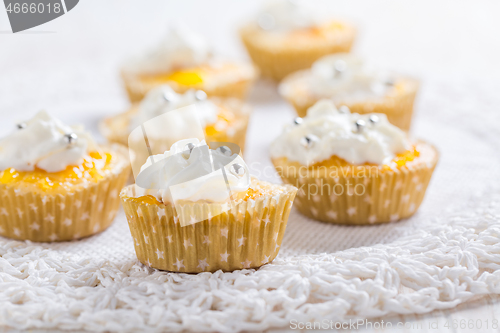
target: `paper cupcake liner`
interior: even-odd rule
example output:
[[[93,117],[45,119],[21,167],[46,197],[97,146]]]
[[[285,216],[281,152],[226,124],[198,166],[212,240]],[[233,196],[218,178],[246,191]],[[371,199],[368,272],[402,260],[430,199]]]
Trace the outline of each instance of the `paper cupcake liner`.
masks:
[[[130,171],[126,148],[113,145],[112,151],[121,155],[124,161],[115,167],[113,173],[95,183],[67,194],[45,195],[39,193],[27,192],[15,186],[0,183],[0,193],[3,197],[0,201],[0,236],[21,240],[27,240],[39,242],[65,241],[82,238],[101,232],[111,225],[119,208],[120,201],[119,194],[129,176]]]
[[[344,168],[345,175],[341,171],[334,177],[329,177],[327,172],[308,172],[299,178],[296,172],[288,172],[290,165],[276,160],[273,161],[284,182],[296,186],[298,190],[295,205],[299,212],[313,219],[330,223],[354,225],[377,224],[397,221],[411,216],[417,211],[424,198],[425,193],[438,159],[437,151],[432,147],[428,145],[429,155],[433,157],[426,163],[416,163],[405,168],[393,170],[378,170],[378,167],[354,167],[349,174]]]
[[[161,204],[150,204],[139,201],[129,196],[133,189],[133,185],[124,189],[121,193],[122,202],[128,220],[131,233],[134,240],[136,254],[141,263],[157,269],[179,272],[196,273],[209,271],[214,272],[218,270],[229,271],[247,268],[257,268],[271,261],[277,256],[283,237],[296,189],[291,186],[286,186],[285,192],[277,196],[264,196],[255,201],[251,200],[240,203],[228,211],[197,223],[188,226],[182,227],[172,206]],[[203,209],[201,206],[193,209]]]
[[[410,130],[412,120],[414,103],[418,88],[418,81],[406,79],[404,85],[404,90],[398,92],[396,96],[387,96],[381,101],[372,101],[352,103],[344,102],[335,103],[337,107],[344,105],[348,106],[352,113],[366,114],[367,113],[381,113],[386,114],[390,123],[406,131]],[[294,106],[299,117],[305,117],[309,108],[322,98],[308,98],[306,101],[302,100],[298,100],[295,94],[283,96]]]
[[[256,34],[254,29],[244,28],[240,31],[240,37],[249,55],[253,62],[260,70],[262,76],[270,78],[274,80],[279,81],[288,75],[296,71],[308,68],[318,59],[328,54],[337,53],[349,52],[355,39],[356,32],[354,28],[346,25],[339,38],[333,39],[326,39],[316,43],[311,43],[306,46],[299,48],[290,45],[290,47],[277,51],[276,48],[266,47],[266,44],[261,42]]]
[[[150,90],[160,85],[165,84],[169,85],[172,89],[178,93],[183,93],[190,89],[201,89],[210,97],[231,97],[243,100],[245,99],[255,79],[256,78],[244,79],[226,84],[214,85],[185,86],[172,81],[168,81],[156,83],[147,83],[142,81],[138,75],[122,71],[122,79],[130,102],[135,103],[140,102]]]

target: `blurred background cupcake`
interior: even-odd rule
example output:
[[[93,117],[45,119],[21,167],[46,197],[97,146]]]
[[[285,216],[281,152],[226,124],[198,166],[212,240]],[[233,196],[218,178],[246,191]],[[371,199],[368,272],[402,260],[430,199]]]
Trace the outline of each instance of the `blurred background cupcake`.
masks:
[[[313,62],[324,55],[340,52],[349,52],[355,38],[356,32],[355,28],[348,23],[332,20],[322,22],[306,7],[301,6],[299,1],[287,0],[272,0],[265,3],[263,8],[258,14],[254,20],[240,29],[240,36],[252,60],[260,69],[262,76],[271,78],[279,81],[292,72],[310,67]]]
[[[310,69],[299,71],[290,75],[282,81],[279,87],[280,94],[293,105],[300,117],[305,116],[308,108],[321,99],[327,98],[333,100],[337,107],[346,107],[354,113],[364,114],[373,112],[386,114],[391,123],[406,131],[410,131],[414,102],[419,84],[415,79],[398,74],[378,70],[368,65],[361,59],[350,54],[343,54],[328,55],[321,58],[315,62]]]
[[[105,119],[99,124],[102,135],[110,142],[114,142],[129,146],[134,153],[133,161],[137,161],[133,166],[133,170],[138,170],[147,158],[147,150],[142,149],[142,134],[140,137],[141,143],[136,143],[132,137],[129,141],[129,136],[133,131],[154,118],[169,113],[169,118],[164,127],[160,126],[157,130],[152,129],[149,133],[148,140],[149,148],[156,153],[163,152],[169,149],[171,145],[183,137],[174,133],[183,133],[183,128],[191,126],[183,114],[170,112],[193,104],[196,108],[197,120],[204,132],[199,134],[204,136],[208,142],[228,142],[236,144],[243,149],[246,141],[246,133],[251,110],[250,106],[235,98],[220,98],[216,97],[208,98],[204,91],[191,89],[183,93],[176,93],[169,85],[161,85],[148,92],[145,98],[139,103],[134,104],[128,111]]]
[[[211,96],[215,96],[245,98],[252,83],[256,78],[258,74],[255,68],[250,64],[242,62],[228,61],[212,54],[210,46],[204,38],[182,25],[171,27],[166,37],[153,49],[127,62],[122,69],[122,76],[130,101],[137,102],[141,100],[149,90],[159,85],[168,84],[176,91],[182,93],[190,89],[201,89]]]

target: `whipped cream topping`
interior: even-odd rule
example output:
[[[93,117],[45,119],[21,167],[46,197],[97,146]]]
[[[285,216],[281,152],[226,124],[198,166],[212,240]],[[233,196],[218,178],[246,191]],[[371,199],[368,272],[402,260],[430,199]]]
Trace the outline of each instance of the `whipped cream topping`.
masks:
[[[332,97],[336,102],[351,102],[373,98],[380,98],[387,94],[393,87],[393,83],[388,73],[376,70],[360,59],[350,54],[344,53],[339,53],[322,57],[313,64],[310,70],[304,72],[302,79],[308,90],[317,95],[328,97]],[[293,87],[293,83],[291,80],[289,86],[285,82],[279,89],[286,94],[286,90]]]
[[[337,156],[354,165],[360,165],[366,163],[371,163],[379,165],[390,164],[395,155],[410,149],[411,145],[405,133],[395,126],[389,123],[385,114],[377,114],[373,113],[362,115],[346,111],[342,113],[338,111],[331,100],[321,100],[308,110],[307,116],[298,124],[286,127],[284,132],[271,144],[271,157],[276,158],[285,157],[289,160],[297,162],[307,166],[328,159],[332,156]]]
[[[306,8],[300,5],[298,1],[288,0],[275,0],[273,1],[269,1],[257,17],[257,22],[260,28],[267,31],[278,32],[287,32],[299,29],[308,28],[317,24],[317,23],[311,12]]]
[[[152,195],[166,204],[184,200],[192,202],[203,201],[211,203],[224,203],[229,201],[231,196],[248,190],[251,182],[248,167],[239,155],[225,152],[219,149],[213,150],[209,149],[204,140],[194,138],[179,141],[172,145],[171,149],[163,154],[151,156],[142,167],[140,172],[136,179],[136,197]],[[235,165],[243,168],[240,175],[234,173]],[[193,148],[189,154],[187,144],[192,144]],[[224,168],[227,184],[221,169]]]
[[[147,53],[144,56],[133,59],[127,64],[126,68],[133,72],[149,73],[166,72],[179,69],[199,66],[209,61],[211,55],[210,48],[207,41],[201,36],[189,30],[184,26],[175,26],[170,28],[168,34],[158,46]]]
[[[42,111],[26,122],[18,125],[19,128],[7,136],[0,140],[0,171],[4,170],[8,168],[13,168],[19,171],[33,171],[36,167],[49,172],[57,172],[65,170],[69,165],[78,165],[83,163],[83,158],[88,155],[89,149],[96,149],[95,144],[89,134],[79,127],[71,127],[64,124],[59,120],[54,118]]]
[[[195,105],[198,119],[203,127],[216,122],[219,111],[218,107],[212,102],[208,100],[206,95],[203,91],[197,90],[189,90],[183,94],[177,93],[168,85],[162,85],[151,90],[140,103],[138,108],[138,112],[131,120],[129,127],[130,131],[151,119],[173,110],[175,110],[190,105]],[[162,133],[166,129],[160,129]]]

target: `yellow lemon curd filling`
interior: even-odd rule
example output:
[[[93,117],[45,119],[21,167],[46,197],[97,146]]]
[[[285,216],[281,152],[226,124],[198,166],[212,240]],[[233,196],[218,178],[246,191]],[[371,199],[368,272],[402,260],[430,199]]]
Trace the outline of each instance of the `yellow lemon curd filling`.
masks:
[[[200,88],[209,81],[219,81],[225,84],[229,80],[230,82],[243,80],[246,75],[239,64],[235,63],[216,64],[215,66],[204,65],[197,67],[180,69],[164,73],[150,74],[145,74],[140,76],[140,80],[147,85],[156,85],[171,82],[175,82],[177,85],[186,89],[191,88]]]
[[[212,124],[208,124],[205,128],[205,134],[213,140],[215,137],[219,141],[223,141],[228,139],[225,134],[232,123],[236,120],[236,116],[231,112],[223,107],[219,107],[219,111],[216,122]]]
[[[235,194],[233,194],[232,199],[237,202],[252,200],[256,200],[260,197],[266,195],[274,195],[283,192],[281,188],[276,186],[272,186],[268,184],[264,184],[254,179],[249,187],[246,191]],[[143,196],[129,199],[133,201],[142,204],[161,205],[165,205],[164,203],[158,200],[154,195],[150,195]]]
[[[332,22],[319,26],[314,26],[302,29],[298,29],[291,32],[291,36],[295,38],[306,37],[304,38],[315,37],[324,37],[335,31],[339,31],[345,29],[344,25],[338,22]]]
[[[201,68],[195,68],[189,69],[176,71],[168,73],[156,75],[146,75],[141,78],[143,81],[153,83],[162,83],[172,81],[182,86],[189,87],[194,87],[200,85],[204,82],[203,78],[206,73],[206,71]]]
[[[391,160],[394,162],[398,168],[402,168],[409,162],[413,161],[420,156],[420,152],[414,146],[412,149],[398,154]],[[314,169],[320,167],[327,167],[325,168],[334,167],[351,167],[354,165],[337,156],[333,156],[328,159],[314,164],[308,167],[310,169]],[[371,163],[365,163],[361,165],[355,165],[361,167],[365,166],[372,167],[378,165]],[[387,165],[383,165],[381,170],[391,170],[391,166]]]
[[[105,177],[107,173],[112,168],[114,160],[110,153],[91,152],[88,156],[84,158],[84,162],[80,165],[76,165],[68,166],[65,170],[58,172],[48,172],[39,168],[32,171],[19,171],[13,168],[9,168],[0,172],[0,184],[10,185],[22,187],[32,191],[37,191],[49,194],[58,194],[74,190],[86,183],[96,183]]]

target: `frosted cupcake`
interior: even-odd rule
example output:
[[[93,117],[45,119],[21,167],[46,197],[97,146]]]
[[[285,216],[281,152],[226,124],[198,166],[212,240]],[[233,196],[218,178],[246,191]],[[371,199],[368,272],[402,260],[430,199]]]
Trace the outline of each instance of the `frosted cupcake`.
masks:
[[[283,0],[269,1],[263,10],[259,13],[254,21],[243,27],[240,31],[241,38],[252,60],[259,68],[262,75],[279,81],[289,74],[299,70],[308,68],[319,58],[325,55],[340,52],[349,52],[356,33],[354,27],[343,22],[335,21],[321,22],[305,8],[299,5],[297,1]]]
[[[332,101],[322,100],[309,109],[306,118],[297,118],[294,125],[290,125],[271,145],[271,154],[273,163],[284,182],[299,187],[296,206],[301,213],[311,218],[326,222],[344,224],[367,224],[391,222],[406,218],[414,214],[420,206],[438,159],[438,153],[434,147],[421,141],[411,142],[403,131],[388,122],[386,115],[373,113],[364,115],[338,111]]]
[[[193,273],[222,270],[227,271],[246,268],[257,268],[273,260],[278,253],[285,230],[296,189],[289,185],[275,185],[252,178],[245,163],[241,157],[235,154],[225,145],[212,150],[204,142],[197,139],[187,139],[175,143],[170,150],[161,155],[152,156],[144,166],[136,179],[137,183],[127,187],[120,193],[134,242],[137,256],[142,263],[154,268],[171,271]]]
[[[82,128],[68,126],[44,112],[40,112],[30,121],[19,124],[14,132],[0,140],[0,235],[10,238],[43,242],[72,240],[92,235],[106,229],[113,221],[119,206],[119,192],[123,187],[129,175],[130,170],[127,150],[121,145],[98,146]]]
[[[182,93],[190,89],[201,89],[211,96],[244,98],[257,75],[255,68],[250,64],[228,61],[213,56],[207,42],[200,36],[182,27],[172,27],[163,41],[154,49],[144,55],[131,60],[122,68],[122,77],[131,102],[140,102],[148,91],[159,85],[168,84],[176,91]]]
[[[133,105],[131,109],[124,113],[104,120],[100,125],[101,132],[109,141],[131,146],[135,154],[136,164],[134,170],[140,168],[148,156],[146,150],[132,140],[129,143],[129,136],[133,130],[150,120],[174,110],[191,105],[196,106],[197,115],[204,132],[204,136],[208,142],[231,142],[241,147],[245,146],[246,133],[250,112],[250,107],[239,100],[232,98],[208,98],[202,90],[189,90],[182,94],[174,92],[172,88],[166,85],[162,85],[150,91],[141,103]],[[159,128],[159,133],[152,132],[149,136],[149,145],[153,152],[163,152],[182,137],[175,135],[174,128],[169,128],[170,123],[177,129],[188,126],[180,113],[175,119],[170,119],[169,124],[164,127]]]
[[[310,69],[297,72],[289,76],[280,84],[279,91],[281,95],[293,105],[300,117],[305,116],[307,109],[321,99],[332,99],[337,107],[347,107],[354,113],[364,114],[369,113],[382,113],[386,115],[390,123],[404,130],[409,131],[412,118],[414,100],[418,89],[418,82],[411,78],[376,70],[364,63],[360,58],[347,54],[327,55],[316,61]]]

